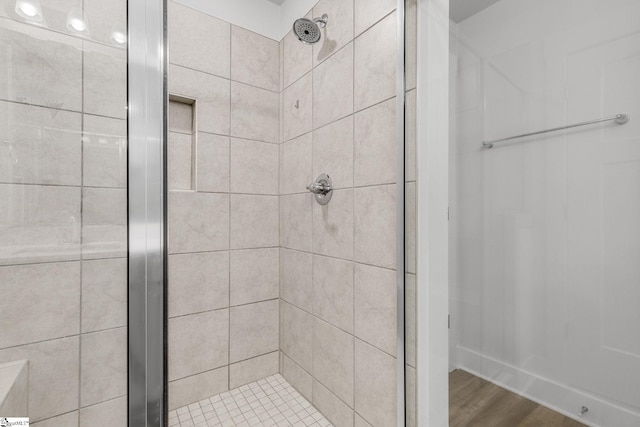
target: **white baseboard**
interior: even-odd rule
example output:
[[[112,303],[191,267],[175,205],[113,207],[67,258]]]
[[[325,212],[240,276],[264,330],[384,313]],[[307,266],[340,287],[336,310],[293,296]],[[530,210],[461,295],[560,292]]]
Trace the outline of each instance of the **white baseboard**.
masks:
[[[597,397],[533,374],[463,347],[457,347],[457,364],[459,368],[502,387],[591,427],[640,427],[640,414],[601,399]],[[583,405],[590,409],[581,417],[579,412]]]

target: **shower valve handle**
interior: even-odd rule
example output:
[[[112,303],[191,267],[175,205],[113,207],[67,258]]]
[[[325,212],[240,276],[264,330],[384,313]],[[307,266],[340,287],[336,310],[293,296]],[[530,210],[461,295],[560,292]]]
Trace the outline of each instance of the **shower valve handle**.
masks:
[[[327,183],[323,182],[313,182],[307,186],[307,189],[311,192],[315,194],[320,194],[324,195],[328,193],[333,189],[331,185]]]
[[[326,205],[331,200],[333,192],[333,188],[332,181],[329,175],[325,173],[319,175],[315,182],[308,185],[307,188],[310,192],[314,194],[317,202],[322,205]]]

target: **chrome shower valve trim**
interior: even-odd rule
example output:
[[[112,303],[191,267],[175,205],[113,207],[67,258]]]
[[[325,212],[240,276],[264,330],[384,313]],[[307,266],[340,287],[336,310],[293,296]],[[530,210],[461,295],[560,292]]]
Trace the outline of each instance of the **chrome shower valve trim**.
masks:
[[[331,199],[333,191],[332,181],[328,174],[322,173],[324,174],[319,175],[315,182],[308,185],[307,188],[310,192],[314,194],[317,202],[321,205],[326,205]]]

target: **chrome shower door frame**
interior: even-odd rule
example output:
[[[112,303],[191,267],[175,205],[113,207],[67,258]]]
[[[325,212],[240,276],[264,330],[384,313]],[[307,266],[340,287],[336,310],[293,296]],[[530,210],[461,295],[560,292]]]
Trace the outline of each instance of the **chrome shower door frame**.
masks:
[[[167,425],[166,412],[167,393],[166,370],[166,285],[167,281],[166,250],[166,225],[167,199],[166,195],[167,85],[166,0],[128,0],[128,224],[129,262],[128,307],[128,426],[133,427],[162,427]]]
[[[406,361],[405,316],[405,293],[406,271],[405,248],[406,241],[405,218],[406,209],[405,204],[405,175],[405,116],[406,94],[406,57],[405,53],[406,47],[406,0],[397,0],[396,16],[397,20],[397,48],[396,113],[396,133],[397,149],[396,184],[397,188],[396,199],[396,242],[397,324],[396,359],[397,381],[397,427],[405,427],[407,416],[406,409]]]

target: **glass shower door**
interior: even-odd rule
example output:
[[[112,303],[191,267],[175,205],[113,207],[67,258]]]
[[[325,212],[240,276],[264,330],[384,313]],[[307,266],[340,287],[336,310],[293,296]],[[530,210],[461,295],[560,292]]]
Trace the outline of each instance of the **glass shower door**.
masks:
[[[27,403],[0,416],[29,416],[31,423],[69,426],[86,425],[127,425],[127,153],[126,0],[1,0],[0,5],[0,207],[0,364],[28,360]]]

